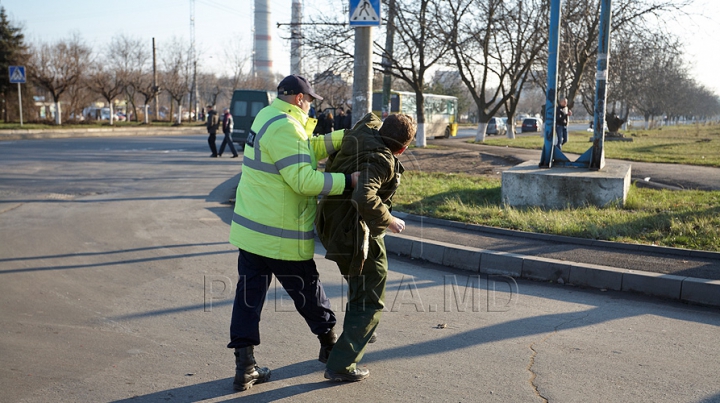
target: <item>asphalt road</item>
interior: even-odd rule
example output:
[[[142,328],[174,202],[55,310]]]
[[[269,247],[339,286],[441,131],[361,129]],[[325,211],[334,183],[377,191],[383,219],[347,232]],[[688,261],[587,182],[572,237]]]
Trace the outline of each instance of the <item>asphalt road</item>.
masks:
[[[369,348],[362,363],[372,371],[369,380],[354,384],[333,384],[322,379],[323,365],[316,361],[317,343],[283,291],[273,283],[263,314],[261,345],[255,350],[259,362],[273,370],[273,380],[240,394],[231,389],[234,356],[226,346],[235,276],[236,252],[227,242],[231,207],[224,203],[233,192],[242,159],[210,159],[204,136],[42,140],[0,142],[0,387],[0,402],[171,402],[280,401],[305,402],[358,401],[399,402],[720,402],[719,361],[716,349],[720,311],[622,293],[596,291],[499,277],[478,277],[426,263],[391,257],[386,311],[379,329],[379,341]],[[344,288],[336,268],[317,251],[318,272],[341,320]]]

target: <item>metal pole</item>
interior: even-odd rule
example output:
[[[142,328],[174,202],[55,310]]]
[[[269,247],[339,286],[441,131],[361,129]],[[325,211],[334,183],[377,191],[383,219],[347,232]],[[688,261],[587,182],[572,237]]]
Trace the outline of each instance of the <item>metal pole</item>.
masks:
[[[386,34],[385,53],[382,59],[382,64],[384,68],[382,102],[383,112],[391,113],[391,79],[392,77],[390,73],[391,67],[391,58],[393,54],[395,29],[394,25],[395,11],[395,0],[390,0],[388,7],[388,17],[386,28],[387,32]]]
[[[555,131],[555,120],[556,116],[555,109],[557,102],[558,51],[560,35],[560,18],[561,0],[551,0],[550,9],[549,41],[548,62],[547,90],[545,106],[545,114],[544,143],[539,168],[551,168],[553,159]]]
[[[302,64],[302,34],[301,30],[302,18],[302,0],[293,0],[292,3],[291,26],[291,74],[295,74],[304,75]]]
[[[605,164],[604,147],[605,115],[607,98],[606,85],[608,74],[610,36],[611,26],[611,0],[602,0],[601,7],[597,64],[596,83],[596,90],[594,106],[594,131],[592,151],[589,169],[601,170]]]
[[[18,83],[18,89],[19,105],[20,125],[22,128],[23,124],[23,117],[22,104],[21,89],[21,85],[22,84]]]
[[[372,82],[372,27],[355,27],[354,72],[352,116],[352,126],[368,113],[371,112]]]
[[[155,114],[155,120],[159,120],[159,112],[158,97],[157,76],[156,59],[156,55],[155,38],[152,38],[153,63],[153,83]]]

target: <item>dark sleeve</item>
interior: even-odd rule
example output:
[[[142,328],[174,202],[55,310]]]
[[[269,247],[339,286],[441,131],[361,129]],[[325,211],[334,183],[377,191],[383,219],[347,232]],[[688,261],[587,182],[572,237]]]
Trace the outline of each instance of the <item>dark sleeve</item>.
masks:
[[[353,190],[352,197],[356,204],[358,212],[370,229],[370,233],[374,236],[379,235],[392,223],[393,219],[387,206],[383,203],[381,197],[377,194],[383,184],[394,178],[392,166],[387,159],[377,154],[369,158],[369,160],[360,164],[360,176],[356,188]]]

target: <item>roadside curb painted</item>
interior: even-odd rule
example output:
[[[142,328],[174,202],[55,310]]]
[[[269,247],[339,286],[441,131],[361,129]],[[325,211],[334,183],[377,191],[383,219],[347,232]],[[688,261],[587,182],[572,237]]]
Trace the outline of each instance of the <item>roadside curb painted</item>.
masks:
[[[560,284],[608,290],[633,292],[690,303],[720,308],[720,281],[616,268],[607,266],[579,263],[456,245],[444,242],[422,239],[405,235],[388,233],[384,240],[388,252],[445,266],[481,274],[494,275],[501,275],[537,281],[548,281]]]

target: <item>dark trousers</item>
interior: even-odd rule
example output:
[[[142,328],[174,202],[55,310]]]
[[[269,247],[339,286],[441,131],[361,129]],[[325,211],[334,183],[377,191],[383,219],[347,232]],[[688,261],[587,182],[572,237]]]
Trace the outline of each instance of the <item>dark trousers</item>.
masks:
[[[214,133],[209,133],[208,142],[212,155],[212,156],[216,156],[217,154],[216,141],[216,134]]]
[[[568,140],[568,137],[567,126],[559,125],[556,126],[556,131],[558,138],[558,144],[560,147],[565,144]]]
[[[260,344],[259,325],[261,314],[269,285],[274,275],[293,300],[296,309],[305,320],[313,334],[318,335],[325,334],[336,325],[336,319],[319,278],[315,263],[312,259],[304,261],[284,261],[261,256],[239,249],[238,270],[239,277],[231,320],[229,348],[241,348]]]
[[[223,141],[220,148],[219,153],[218,155],[222,155],[225,149],[226,145],[228,145],[231,152],[232,152],[233,156],[237,156],[238,154],[234,146],[230,133],[226,133],[225,132]]]
[[[344,276],[348,284],[348,299],[343,326],[343,331],[332,350],[327,363],[327,368],[337,372],[352,372],[362,358],[367,345],[379,323],[384,305],[388,266],[384,237],[370,238],[368,256],[364,263],[362,274],[358,276]]]

